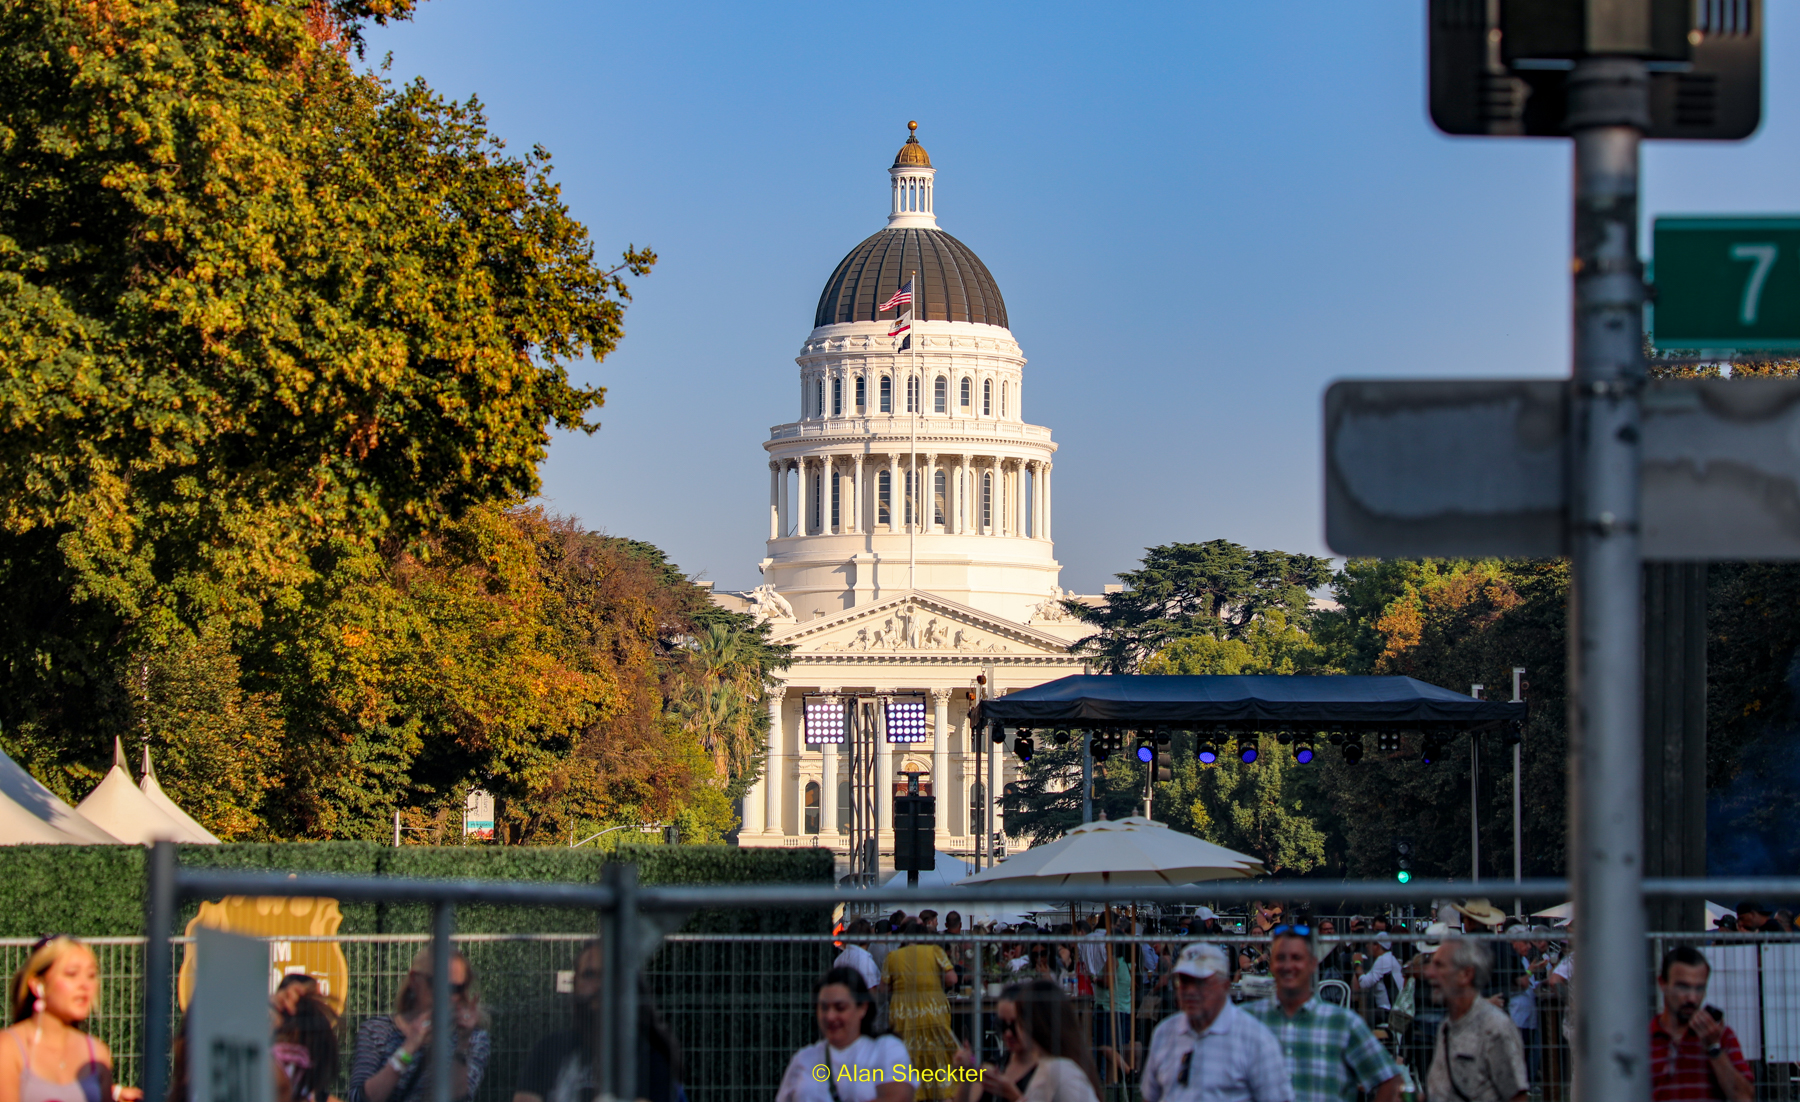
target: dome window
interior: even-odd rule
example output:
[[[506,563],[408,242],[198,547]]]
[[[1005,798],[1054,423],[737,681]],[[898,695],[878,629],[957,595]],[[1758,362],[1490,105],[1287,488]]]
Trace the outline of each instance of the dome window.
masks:
[[[893,413],[893,393],[891,377],[885,375],[880,378],[879,387],[880,413]]]
[[[934,476],[934,524],[947,527],[946,514],[947,486],[946,471],[939,469]]]
[[[915,413],[919,411],[921,406],[920,385],[920,379],[916,376],[908,376],[907,381],[907,397],[906,412]]]
[[[934,389],[934,412],[940,414],[948,413],[948,379],[942,376],[935,378]]]
[[[981,509],[981,527],[991,535],[993,494],[993,474],[989,472],[982,475]]]
[[[1008,416],[1010,391],[1010,385],[1009,381],[1003,381],[1001,386],[1000,417],[1005,418]]]
[[[856,376],[854,387],[854,404],[857,409],[866,409],[867,405],[866,394],[866,382],[864,376]]]
[[[824,417],[826,397],[826,383],[822,377],[817,380],[814,398],[813,417]]]
[[[839,377],[832,380],[832,415],[841,416],[843,412],[843,379]]]
[[[964,409],[969,409],[972,404],[972,379],[965,377],[961,380],[960,389],[960,406]]]
[[[877,524],[893,527],[892,514],[892,482],[891,473],[887,470],[880,470],[877,479],[877,499],[876,503],[877,515]]]
[[[981,416],[992,416],[993,394],[993,382],[990,378],[982,382],[982,399]]]

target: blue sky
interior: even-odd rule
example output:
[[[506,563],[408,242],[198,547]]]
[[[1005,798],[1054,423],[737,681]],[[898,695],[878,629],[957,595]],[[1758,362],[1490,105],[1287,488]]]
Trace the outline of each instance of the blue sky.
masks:
[[[391,52],[394,77],[422,76],[443,95],[484,101],[494,130],[519,152],[539,143],[553,152],[566,199],[607,258],[632,243],[659,251],[657,270],[635,284],[622,348],[580,375],[609,389],[598,435],[558,437],[543,471],[547,503],[595,528],[660,544],[685,571],[731,589],[755,586],[767,520],[766,430],[797,416],[796,355],[824,281],[844,252],[885,223],[887,168],[913,117],[936,168],[939,224],[974,248],[995,274],[1027,357],[1024,415],[1057,437],[1055,534],[1065,587],[1091,593],[1156,543],[1226,538],[1253,546],[1323,553],[1319,407],[1324,386],[1339,375],[1561,375],[1568,360],[1568,150],[1562,141],[1447,139],[1425,118],[1423,1],[1367,4],[613,4],[567,0],[429,0],[415,20],[371,33],[370,60]],[[1660,143],[1645,154],[1645,214],[1800,210],[1800,81],[1779,64],[1767,76],[1763,129],[1746,144]],[[1769,0],[1766,59],[1800,57],[1795,3]]]

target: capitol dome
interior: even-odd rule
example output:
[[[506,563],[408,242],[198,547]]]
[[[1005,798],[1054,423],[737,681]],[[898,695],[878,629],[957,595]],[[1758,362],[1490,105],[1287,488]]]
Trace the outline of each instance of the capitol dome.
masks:
[[[876,309],[915,272],[918,280],[915,289],[915,316],[921,320],[963,322],[1008,327],[1005,303],[990,271],[969,247],[953,236],[935,228],[889,228],[867,238],[842,259],[823,289],[815,315],[815,326],[880,319]]]

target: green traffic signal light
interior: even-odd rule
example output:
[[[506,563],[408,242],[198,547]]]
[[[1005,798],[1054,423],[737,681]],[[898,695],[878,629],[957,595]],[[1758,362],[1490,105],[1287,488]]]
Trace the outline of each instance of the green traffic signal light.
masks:
[[[1406,870],[1401,870],[1396,874],[1399,884],[1406,884],[1410,882],[1412,875],[1410,871]]]

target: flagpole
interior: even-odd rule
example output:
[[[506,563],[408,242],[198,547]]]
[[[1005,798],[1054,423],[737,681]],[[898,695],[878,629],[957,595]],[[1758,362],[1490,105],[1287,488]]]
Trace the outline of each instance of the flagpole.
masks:
[[[914,352],[915,373],[918,389],[917,401],[913,401],[912,386],[908,386],[908,397],[911,408],[910,479],[913,485],[913,514],[909,528],[909,589],[916,589],[916,534],[923,514],[918,504],[924,497],[924,490],[917,466],[917,437],[918,407],[923,401],[922,379],[917,375],[919,359],[917,338],[922,298],[915,271],[909,274],[908,284],[912,289],[911,311],[913,320],[907,338]]]

